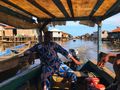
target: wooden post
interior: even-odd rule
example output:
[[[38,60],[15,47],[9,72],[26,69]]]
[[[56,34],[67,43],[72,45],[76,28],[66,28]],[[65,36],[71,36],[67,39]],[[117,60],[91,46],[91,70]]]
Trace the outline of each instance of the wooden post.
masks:
[[[2,29],[2,41],[4,36],[4,31]]]
[[[99,55],[101,51],[102,43],[101,33],[102,29],[101,31],[102,22],[100,21],[97,23],[98,27],[98,34],[97,32],[98,36],[98,42],[97,55],[97,61],[99,61],[100,57],[99,59]]]
[[[15,48],[15,43],[16,39],[15,41],[15,35],[17,35],[17,29],[15,27],[13,30],[13,39],[14,46]]]
[[[41,42],[43,41],[43,37],[42,32],[43,31],[39,30],[38,41]]]

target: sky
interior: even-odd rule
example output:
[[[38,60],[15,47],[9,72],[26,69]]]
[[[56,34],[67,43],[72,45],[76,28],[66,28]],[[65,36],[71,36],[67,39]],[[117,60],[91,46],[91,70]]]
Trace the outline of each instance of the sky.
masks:
[[[97,25],[94,26],[96,27],[90,27],[83,25],[79,24],[78,20],[77,22],[71,21],[70,21],[65,24],[67,25],[63,25],[61,26],[57,25],[54,27],[50,27],[48,28],[49,30],[54,29],[54,28],[59,30],[70,34],[74,36],[78,36],[83,35],[87,33],[91,34],[92,33],[96,31],[97,31]],[[102,22],[102,30],[111,31],[115,29],[117,29],[115,28],[119,26],[120,28],[120,13],[118,14],[117,14],[103,21]]]

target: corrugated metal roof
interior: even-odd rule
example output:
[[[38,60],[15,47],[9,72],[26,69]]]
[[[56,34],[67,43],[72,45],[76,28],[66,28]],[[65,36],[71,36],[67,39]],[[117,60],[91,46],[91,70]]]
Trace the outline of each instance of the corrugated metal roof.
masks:
[[[120,27],[117,28],[111,31],[114,32],[120,32]]]
[[[7,25],[8,26],[3,27],[6,29],[11,29],[15,28],[15,27]]]

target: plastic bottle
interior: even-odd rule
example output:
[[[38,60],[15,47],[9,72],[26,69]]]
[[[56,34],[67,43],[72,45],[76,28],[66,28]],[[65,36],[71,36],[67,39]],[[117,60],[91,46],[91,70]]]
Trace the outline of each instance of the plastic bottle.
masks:
[[[103,84],[99,84],[100,81],[99,78],[95,77],[88,77],[87,79],[86,77],[87,85],[87,90],[105,90],[105,86]]]

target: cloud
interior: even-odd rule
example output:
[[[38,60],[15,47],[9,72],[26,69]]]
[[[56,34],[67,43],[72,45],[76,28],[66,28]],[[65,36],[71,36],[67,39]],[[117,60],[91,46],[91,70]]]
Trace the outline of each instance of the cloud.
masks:
[[[66,24],[66,26],[79,26],[79,24],[80,26],[79,21],[74,22],[76,21],[68,21]]]
[[[103,24],[108,25],[113,25],[120,26],[120,13],[118,14],[113,16],[103,21]]]
[[[111,17],[109,17],[109,18],[104,20],[103,23],[105,25],[116,26],[120,26],[120,13],[119,13]],[[79,21],[78,21],[70,21],[66,23],[66,26],[79,26],[83,24],[79,24]]]

